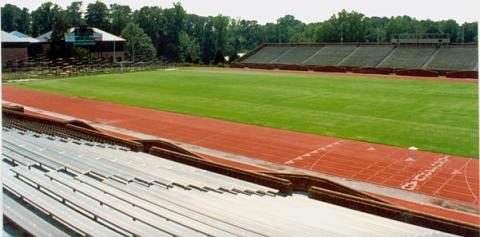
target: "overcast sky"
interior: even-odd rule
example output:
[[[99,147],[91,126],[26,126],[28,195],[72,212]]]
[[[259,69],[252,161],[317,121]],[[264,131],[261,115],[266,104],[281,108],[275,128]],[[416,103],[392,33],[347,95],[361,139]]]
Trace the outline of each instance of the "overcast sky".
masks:
[[[192,13],[204,16],[221,14],[232,17],[252,20],[256,20],[261,23],[273,22],[280,17],[288,14],[292,15],[306,23],[323,21],[343,9],[357,11],[369,16],[389,16],[408,15],[420,19],[430,19],[435,20],[454,19],[461,23],[465,22],[478,21],[480,10],[480,0],[456,0],[452,1],[442,0],[207,0],[130,0],[129,0],[102,0],[108,5],[114,3],[125,5],[129,5],[133,10],[146,6],[159,6],[163,8],[171,7],[174,2],[181,2],[188,13]],[[26,7],[31,10],[35,9],[46,1],[42,0],[7,0],[1,2],[6,2],[14,4],[20,7]],[[64,7],[70,4],[71,1],[61,0],[53,0],[51,1]],[[95,2],[95,0],[83,0],[84,8],[90,3]]]

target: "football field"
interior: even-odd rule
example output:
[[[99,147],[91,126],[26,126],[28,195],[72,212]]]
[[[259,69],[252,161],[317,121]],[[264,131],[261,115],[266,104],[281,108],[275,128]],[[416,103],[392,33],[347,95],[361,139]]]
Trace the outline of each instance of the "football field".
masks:
[[[88,76],[49,80],[14,83],[9,85],[55,93],[154,109],[214,118],[231,121],[309,133],[404,147],[414,146],[423,150],[478,158],[478,100],[477,83],[468,83],[427,80],[407,80],[352,76],[335,76],[329,75],[217,70],[181,69],[170,71],[156,71]]]

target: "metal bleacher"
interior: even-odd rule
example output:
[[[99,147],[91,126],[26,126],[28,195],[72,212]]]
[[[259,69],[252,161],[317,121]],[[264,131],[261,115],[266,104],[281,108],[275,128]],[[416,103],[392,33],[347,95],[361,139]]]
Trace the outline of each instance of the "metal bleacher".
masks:
[[[380,63],[392,50],[394,50],[393,46],[360,46],[352,55],[341,63],[340,66],[359,67],[374,67]]]
[[[325,46],[324,48],[315,55],[307,60],[302,64],[309,65],[321,65],[323,66],[336,65],[340,62],[354,50],[356,49],[356,46]]]
[[[391,55],[390,55],[381,63],[376,67],[385,68],[393,68],[406,69],[421,68],[437,49],[436,47],[422,47],[407,46],[403,47],[399,47],[395,48]]]
[[[247,58],[244,62],[247,63],[269,63],[273,60],[281,55],[286,51],[290,49],[290,47],[272,47],[268,46],[261,49],[256,53]]]
[[[423,67],[427,69],[448,70],[475,70],[476,66],[478,66],[478,53],[477,48],[471,47],[451,47],[445,46],[441,47],[428,64]]]
[[[4,124],[2,138],[2,161],[4,217],[24,232],[36,236],[260,236],[454,236],[449,234],[365,213],[308,198],[305,194],[297,193],[286,195],[268,187],[197,168],[145,153],[132,151],[119,146],[84,140],[61,137],[20,129]],[[18,232],[4,228],[4,236],[19,236]]]
[[[292,47],[282,55],[277,58],[273,61],[273,63],[284,64],[301,64],[307,59],[311,56],[313,55],[321,49],[321,47]]]
[[[451,44],[447,41],[445,41],[427,38],[420,40],[408,41],[412,38],[407,38],[393,44],[354,44],[350,43],[342,44],[265,44],[243,57],[237,61],[235,67],[253,67],[276,69],[311,70],[324,70],[322,67],[332,68],[337,67],[338,71],[346,70],[355,72],[354,68],[379,68],[379,70],[385,69],[381,73],[414,69],[413,70],[419,69],[436,71],[441,75],[445,76],[449,73],[460,71],[478,71],[478,46],[474,44]],[[375,72],[379,72],[372,69],[370,73]]]

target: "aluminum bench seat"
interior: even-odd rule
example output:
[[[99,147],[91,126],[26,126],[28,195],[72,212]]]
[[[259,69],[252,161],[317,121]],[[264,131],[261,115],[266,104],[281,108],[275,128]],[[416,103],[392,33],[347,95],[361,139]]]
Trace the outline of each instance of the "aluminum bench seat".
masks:
[[[83,195],[79,195],[76,191],[68,188],[56,182],[52,182],[45,176],[35,173],[24,167],[16,167],[11,169],[15,173],[21,177],[26,179],[34,183],[40,187],[40,190],[46,190],[60,198],[61,202],[75,209],[91,215],[96,220],[100,219],[106,222],[110,225],[134,236],[172,236],[157,229],[152,228],[145,225],[107,207],[106,203],[98,202]]]
[[[166,190],[160,186],[153,185],[148,188],[144,186],[133,183],[126,185],[110,180],[105,180],[101,183],[96,184],[97,186],[104,187],[107,185],[117,188],[119,190],[156,205],[163,206],[170,209],[177,210],[178,212],[189,213],[194,218],[198,218],[198,220],[214,224],[219,222],[224,223],[224,228],[235,229],[235,233],[244,233],[241,235],[250,236],[268,236],[268,234],[258,230],[265,229],[264,226],[256,224],[253,227],[242,225],[241,217],[232,213],[228,213],[212,199],[210,203],[205,199],[196,199],[195,194],[205,192],[195,191],[180,191],[189,197],[185,198],[180,195],[175,195],[174,188]],[[153,187],[158,187],[158,189],[150,189]]]
[[[179,208],[167,203],[160,202],[156,205],[143,199],[125,192],[114,187],[98,181],[89,178],[85,176],[79,176],[74,179],[76,179],[89,185],[95,188],[118,198],[124,201],[141,208],[147,211],[164,217],[176,223],[189,226],[193,229],[201,232],[210,234],[216,236],[233,236],[227,231],[225,231],[221,228],[216,228],[215,226],[208,223],[204,223],[201,219],[196,219],[192,217],[192,213],[190,212],[185,213],[177,210]],[[144,185],[136,184],[142,186]],[[114,182],[121,184],[115,181]],[[161,199],[158,201],[162,201]]]
[[[189,227],[194,225],[183,225],[178,220],[182,219],[185,220],[185,216],[180,216],[175,213],[169,213],[168,210],[160,209],[138,202],[118,192],[116,193],[106,189],[97,189],[89,185],[90,184],[96,182],[92,179],[84,176],[83,183],[78,181],[64,176],[58,173],[50,172],[46,174],[46,175],[54,180],[80,192],[117,210],[138,220],[167,231],[180,236],[207,236],[197,231],[202,231],[202,230]],[[217,233],[216,235],[228,236],[228,233],[221,232],[223,233]],[[213,230],[203,228],[204,231]],[[186,221],[193,221],[189,219]]]
[[[91,236],[103,236],[107,237],[122,236],[121,234],[110,229],[103,225],[98,223],[74,210],[64,205],[61,205],[58,201],[34,188],[11,175],[5,173],[12,173],[7,170],[2,168],[3,178],[3,187],[13,193],[20,196],[24,200],[33,205],[40,210],[50,215],[76,232],[84,236],[90,235]]]
[[[20,164],[28,167],[34,165],[38,164],[38,162],[36,162],[23,156],[13,152],[12,151],[7,149],[3,149],[2,152],[2,156],[3,158],[11,161],[16,164]]]
[[[30,234],[34,236],[43,237],[66,237],[70,235],[60,230],[55,226],[33,213],[26,207],[22,205],[4,193],[3,196],[3,215],[10,220],[20,227],[25,231]]]
[[[65,167],[60,164],[51,160],[41,156],[33,152],[19,148],[19,147],[12,144],[7,141],[3,140],[2,148],[5,150],[8,150],[12,152],[34,161],[38,163],[41,167],[50,169],[55,170],[63,169]]]
[[[151,167],[166,169],[178,172],[184,174],[189,174],[188,176],[194,175],[196,177],[202,177],[206,180],[218,182],[218,186],[221,186],[228,189],[233,189],[233,187],[241,189],[245,191],[249,190],[252,191],[261,191],[261,193],[268,193],[273,194],[278,193],[278,190],[264,186],[255,184],[242,180],[212,172],[200,169],[177,162],[171,161],[166,159],[162,159],[151,155],[138,152],[128,152],[124,153],[116,153],[114,157],[117,159],[125,161],[131,161],[131,164],[144,163],[143,167]]]
[[[57,155],[51,154],[47,151],[39,151],[35,149],[30,145],[26,146],[13,145],[8,143],[3,145],[5,148],[10,150],[17,154],[22,156],[27,157],[36,161],[42,166],[46,166],[51,168],[54,170],[66,169],[74,171],[78,173],[87,173],[92,171],[90,167],[78,162],[74,159],[63,159]]]

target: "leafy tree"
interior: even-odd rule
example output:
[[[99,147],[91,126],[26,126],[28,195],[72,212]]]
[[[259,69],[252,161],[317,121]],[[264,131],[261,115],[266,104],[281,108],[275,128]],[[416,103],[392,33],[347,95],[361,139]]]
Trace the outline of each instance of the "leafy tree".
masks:
[[[19,14],[19,16],[16,20],[17,29],[16,30],[23,33],[28,34],[32,33],[31,32],[31,16],[28,9],[27,8],[23,8]]]
[[[53,28],[50,40],[50,45],[49,49],[48,54],[50,58],[65,58],[70,56],[72,52],[72,48],[65,42],[65,38],[64,36],[68,29],[68,25],[66,24],[65,17],[65,13],[62,11],[58,11],[53,17]]]
[[[99,28],[103,30],[109,30],[109,14],[107,5],[102,2],[98,0],[94,3],[92,3],[87,6],[86,15],[86,22],[88,26],[95,27]]]
[[[265,42],[263,32],[262,26],[256,21],[250,20],[232,20],[231,22],[229,39],[233,52],[239,52],[243,50],[251,50],[261,44]]]
[[[216,51],[215,50],[215,43],[214,34],[213,19],[210,17],[207,22],[205,26],[204,34],[202,38],[202,62],[205,64],[210,64],[214,59]]]
[[[197,39],[201,39],[203,36],[205,28],[206,23],[208,19],[209,18],[200,16],[193,14],[188,14],[187,17],[185,30],[188,35],[193,38]]]
[[[133,60],[140,57],[145,58],[154,58],[156,55],[156,50],[152,43],[150,38],[137,24],[133,23],[128,23],[124,30],[121,32],[121,36],[126,40],[126,50],[128,56],[132,57],[132,61]]]
[[[384,17],[371,17],[366,19],[365,18],[367,27],[368,27],[365,39],[366,42],[375,42],[380,43],[385,41],[385,35],[384,28],[388,21],[388,18]]]
[[[265,43],[280,43],[281,41],[281,40],[278,36],[277,25],[274,23],[266,23],[264,27],[263,25],[263,32]]]
[[[84,18],[83,17],[83,13],[81,9],[82,5],[82,1],[74,1],[66,8],[65,13],[65,20],[67,25],[71,27],[78,26],[84,26],[86,23]]]
[[[419,22],[419,27],[417,27],[417,33],[440,33],[440,31],[438,23],[428,19],[427,20],[423,20]]]
[[[111,23],[110,32],[116,35],[120,34],[121,32],[131,20],[131,11],[130,7],[126,5],[113,4],[111,5],[110,6],[110,13],[112,21]]]
[[[199,63],[200,61],[200,46],[198,40],[194,38],[192,40],[186,32],[182,32],[180,36],[180,46],[179,51],[181,52],[180,57],[180,61],[185,62]]]
[[[54,21],[55,17],[63,11],[58,5],[54,4],[51,2],[47,2],[42,4],[39,8],[32,12],[32,34],[34,37],[52,30],[53,29]]]
[[[444,21],[439,22],[441,32],[449,35],[450,37],[451,42],[455,42],[458,40],[456,39],[461,39],[459,36],[460,27],[455,20],[450,20],[452,19]]]
[[[21,9],[14,5],[10,4],[5,4],[1,9],[1,29],[5,31],[9,32],[13,31],[17,29],[17,20],[20,14]]]
[[[390,40],[396,36],[396,35],[404,33],[415,33],[415,20],[412,18],[408,16],[400,16],[398,17],[394,17],[390,18],[384,29],[385,33],[385,38],[386,40]]]
[[[166,35],[166,19],[163,11],[161,8],[154,6],[156,7],[142,7],[141,9],[137,10],[133,13],[133,22],[140,26],[144,31],[151,39],[156,49],[158,54],[164,54],[166,50],[165,50],[167,42]]]
[[[278,19],[277,18],[276,33],[276,34],[278,38],[278,42],[283,43],[291,42],[290,41],[291,37],[297,33],[303,30],[304,25],[305,24],[298,20],[293,16],[291,15],[287,15]]]
[[[165,53],[166,56],[174,61],[179,61],[180,57],[183,52],[180,52],[180,36],[186,29],[186,23],[187,15],[180,3],[175,3],[173,8],[167,9],[164,12],[166,20],[166,34],[165,36],[167,40],[166,48]]]
[[[471,23],[466,23],[462,24],[461,29],[460,29],[462,33],[460,35],[463,37],[459,38],[459,42],[478,42],[478,24],[477,22],[473,22]]]
[[[337,42],[361,42],[365,41],[368,30],[368,23],[365,18],[363,14],[355,12],[356,11],[348,12],[342,9],[342,11],[332,16],[327,22],[327,23],[323,29],[327,31],[326,41]]]
[[[230,22],[230,18],[225,16],[219,15],[213,18],[214,35],[215,41],[215,51],[219,51],[222,52],[222,57],[224,52],[226,51],[228,47],[227,43],[228,33],[228,26]]]
[[[465,23],[460,26],[453,20],[440,21],[424,20],[417,20],[408,16],[386,17],[367,17],[360,13],[342,10],[325,21],[306,24],[300,21],[290,14],[279,18],[273,23],[260,24],[255,21],[236,19],[220,15],[213,17],[206,17],[187,13],[178,2],[173,7],[164,9],[156,6],[150,7],[146,6],[132,12],[129,7],[117,4],[110,5],[110,10],[101,0],[88,5],[84,19],[81,9],[82,4],[81,0],[77,0],[69,5],[64,12],[64,22],[69,26],[87,24],[117,34],[121,34],[129,23],[136,23],[150,39],[157,54],[174,61],[213,63],[220,59],[219,55],[232,55],[232,59],[239,52],[244,52],[255,48],[264,43],[280,43],[293,42],[298,43],[323,42],[388,42],[394,36],[404,33],[448,33],[451,37],[452,41],[468,43],[478,41],[478,33],[477,22]],[[8,31],[17,30],[26,33],[30,33],[34,36],[50,31],[55,23],[62,20],[55,20],[58,14],[62,14],[63,10],[51,2],[46,2],[30,14],[27,8],[21,9],[11,4],[5,4],[2,8],[2,29]]]

